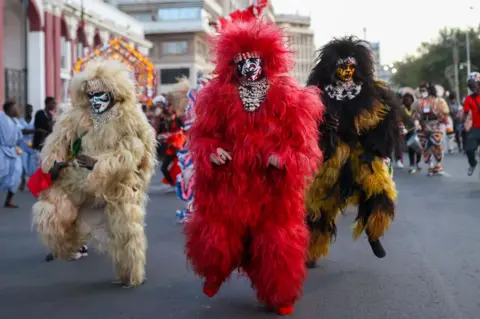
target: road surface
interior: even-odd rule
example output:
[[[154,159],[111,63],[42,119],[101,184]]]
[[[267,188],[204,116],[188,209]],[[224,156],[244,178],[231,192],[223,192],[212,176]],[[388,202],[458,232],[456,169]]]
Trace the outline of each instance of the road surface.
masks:
[[[320,267],[310,272],[304,288],[304,296],[297,304],[293,318],[306,319],[468,319],[480,319],[480,182],[477,172],[473,178],[466,177],[466,159],[458,155],[446,157],[446,177],[411,176],[404,171],[395,171],[399,194],[397,217],[383,241],[388,256],[381,260],[374,257],[365,238],[353,243],[349,229],[355,214],[348,213],[340,219],[337,239],[328,258],[319,263]],[[209,299],[201,294],[201,282],[191,273],[184,256],[181,226],[175,224],[174,212],[183,205],[172,194],[165,195],[160,192],[158,175],[150,191],[150,202],[148,208],[147,229],[149,244],[147,270],[148,282],[138,289],[123,289],[111,284],[113,273],[109,259],[91,252],[88,258],[76,262],[56,261],[48,263],[44,261],[46,251],[30,228],[30,210],[33,200],[29,194],[19,194],[16,199],[21,206],[20,210],[0,210],[0,319],[208,319],[275,318],[276,314],[268,313],[258,304],[247,280],[234,275],[214,299]]]

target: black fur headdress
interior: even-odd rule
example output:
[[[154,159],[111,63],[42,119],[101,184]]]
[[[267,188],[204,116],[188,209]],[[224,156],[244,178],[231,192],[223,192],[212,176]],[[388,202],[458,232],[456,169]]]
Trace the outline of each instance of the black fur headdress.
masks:
[[[341,38],[336,38],[319,50],[316,60],[316,64],[309,76],[308,85],[313,85],[324,89],[326,85],[335,84],[337,80],[336,73],[338,59],[350,57],[354,57],[357,62],[356,70],[353,77],[354,83],[361,83],[367,86],[367,89],[372,89],[375,85],[374,75],[375,71],[373,56],[368,43],[353,36],[349,36]]]

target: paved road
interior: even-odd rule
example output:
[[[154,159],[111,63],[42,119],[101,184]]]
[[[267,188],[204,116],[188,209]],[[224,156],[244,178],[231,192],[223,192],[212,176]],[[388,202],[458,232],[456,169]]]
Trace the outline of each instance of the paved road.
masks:
[[[344,215],[339,224],[339,235],[328,259],[323,261],[318,269],[311,271],[305,285],[304,297],[297,305],[294,318],[307,319],[408,319],[478,319],[480,311],[480,181],[477,176],[470,178],[465,177],[465,159],[459,156],[449,156],[446,161],[447,177],[410,176],[402,171],[396,171],[396,180],[400,191],[397,218],[383,242],[387,250],[387,258],[380,260],[375,258],[365,240],[352,241],[350,231],[353,214]],[[188,268],[183,253],[181,227],[174,223],[174,210],[181,206],[173,194],[165,195],[158,192],[158,177],[151,190],[151,200],[148,211],[148,235],[149,241],[147,283],[137,290],[122,289],[108,283],[112,278],[112,268],[107,258],[93,254],[86,259],[76,262],[43,262],[45,251],[30,229],[29,208],[33,201],[29,195],[23,194],[16,199],[24,209],[16,211],[0,211],[0,319],[193,319],[207,319],[274,318],[275,314],[267,313],[258,305],[247,281],[236,276],[224,286],[216,298],[209,299],[201,294],[201,283]]]

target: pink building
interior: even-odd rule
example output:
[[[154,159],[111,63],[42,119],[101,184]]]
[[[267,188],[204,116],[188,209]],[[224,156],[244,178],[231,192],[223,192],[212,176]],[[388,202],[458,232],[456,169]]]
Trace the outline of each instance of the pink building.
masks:
[[[0,0],[0,36],[3,40],[0,58],[0,92],[1,102],[8,98],[14,98],[21,104],[30,103],[37,109],[42,108],[45,96],[54,96],[61,104],[69,104],[68,86],[72,74],[72,67],[77,59],[84,57],[97,47],[108,43],[112,38],[121,38],[137,48],[142,54],[147,55],[152,45],[149,41],[145,40],[143,27],[140,22],[120,11],[115,7],[100,0]],[[28,1],[28,44],[25,50],[24,10],[22,6],[23,1]],[[25,67],[27,75],[28,91],[25,93]]]

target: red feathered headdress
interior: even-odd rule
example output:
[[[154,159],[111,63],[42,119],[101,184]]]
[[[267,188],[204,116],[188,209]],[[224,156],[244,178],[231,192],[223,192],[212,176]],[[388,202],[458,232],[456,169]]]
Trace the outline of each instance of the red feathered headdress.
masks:
[[[214,40],[213,48],[216,68],[213,72],[223,82],[229,82],[236,78],[236,69],[235,60],[242,55],[250,55],[259,57],[262,61],[262,69],[267,78],[271,79],[275,76],[289,72],[293,67],[294,63],[292,57],[292,53],[286,46],[286,38],[282,30],[272,23],[259,20],[254,20],[250,22],[240,22],[227,24],[225,28]]]
[[[268,5],[268,0],[254,0],[252,5],[250,5],[247,9],[243,10],[237,10],[231,13],[227,16],[221,18],[217,21],[216,26],[217,31],[219,32],[223,31],[226,26],[231,23],[239,22],[243,21],[244,22],[248,22],[260,18],[264,10]]]

